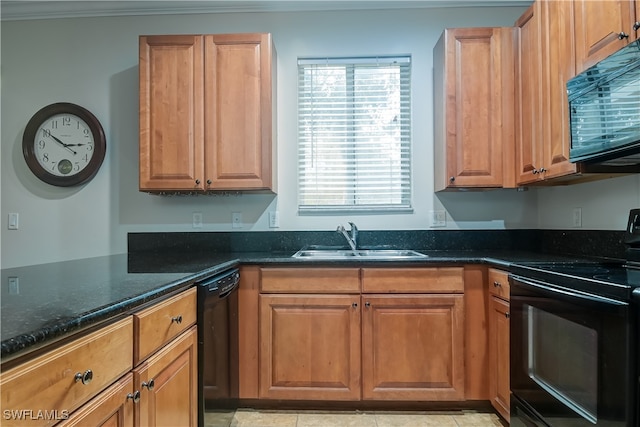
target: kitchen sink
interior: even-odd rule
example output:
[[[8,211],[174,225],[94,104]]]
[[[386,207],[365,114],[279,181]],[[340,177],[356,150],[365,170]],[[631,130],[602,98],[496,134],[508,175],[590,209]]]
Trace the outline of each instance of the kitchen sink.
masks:
[[[294,258],[317,259],[328,260],[351,259],[398,260],[421,259],[429,256],[413,250],[399,249],[363,249],[359,250],[343,249],[307,249],[303,248],[293,255]]]

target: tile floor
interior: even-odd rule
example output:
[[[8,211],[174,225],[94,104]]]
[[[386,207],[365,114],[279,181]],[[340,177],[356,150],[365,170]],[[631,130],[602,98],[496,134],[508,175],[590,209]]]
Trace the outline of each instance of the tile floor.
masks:
[[[283,411],[239,409],[235,411],[206,412],[205,417],[205,427],[502,427],[507,425],[494,414],[471,411],[451,412],[399,412],[377,411],[368,412],[350,411],[337,411],[333,412],[315,411]]]

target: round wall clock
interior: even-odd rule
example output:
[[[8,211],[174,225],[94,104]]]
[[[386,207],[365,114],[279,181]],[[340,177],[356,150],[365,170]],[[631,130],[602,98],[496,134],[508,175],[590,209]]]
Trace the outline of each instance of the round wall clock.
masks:
[[[98,119],[88,110],[80,106],[70,103],[56,103],[44,107],[33,115],[26,126],[22,141],[23,155],[30,170],[41,180],[51,185],[67,187],[83,184],[93,178],[98,171],[104,159],[106,148],[106,141],[104,131]]]

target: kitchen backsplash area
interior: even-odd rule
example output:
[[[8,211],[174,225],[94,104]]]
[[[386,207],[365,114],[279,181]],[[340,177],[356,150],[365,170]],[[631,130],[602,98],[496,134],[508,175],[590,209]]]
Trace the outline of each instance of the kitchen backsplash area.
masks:
[[[595,230],[530,230],[474,230],[374,231],[360,230],[358,243],[360,247],[377,246],[428,251],[437,251],[451,250],[460,251],[482,250],[499,251],[527,251],[566,255],[577,255],[591,257],[624,258],[623,232]],[[345,246],[344,237],[332,231],[283,231],[279,232],[143,232],[128,234],[128,250],[129,254],[173,251],[184,252],[294,252],[307,245],[320,245]]]

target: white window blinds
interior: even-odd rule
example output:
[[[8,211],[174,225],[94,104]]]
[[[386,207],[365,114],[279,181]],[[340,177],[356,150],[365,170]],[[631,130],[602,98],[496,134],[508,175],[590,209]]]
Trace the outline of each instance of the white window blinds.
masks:
[[[298,164],[299,190],[298,208],[301,214],[324,213],[330,211],[411,211],[411,142],[410,57],[402,57],[299,59],[298,64],[298,132],[299,143]]]

